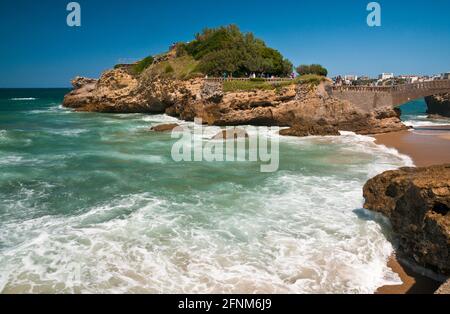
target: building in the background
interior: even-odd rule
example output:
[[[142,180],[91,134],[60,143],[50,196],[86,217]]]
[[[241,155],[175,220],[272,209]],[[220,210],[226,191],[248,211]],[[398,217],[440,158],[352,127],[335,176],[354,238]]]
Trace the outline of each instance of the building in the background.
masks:
[[[405,83],[413,83],[418,82],[420,77],[417,75],[401,75],[399,76],[398,77],[398,78],[405,81]]]
[[[342,78],[344,79],[344,83],[347,85],[352,85],[353,82],[357,80],[358,80],[358,76],[356,75],[346,75]]]
[[[450,79],[450,72],[445,72],[447,73],[442,73],[440,77],[442,78],[440,79]]]
[[[378,78],[380,79],[378,80],[385,80],[394,78],[394,74],[392,73],[383,73],[381,74],[380,74]]]

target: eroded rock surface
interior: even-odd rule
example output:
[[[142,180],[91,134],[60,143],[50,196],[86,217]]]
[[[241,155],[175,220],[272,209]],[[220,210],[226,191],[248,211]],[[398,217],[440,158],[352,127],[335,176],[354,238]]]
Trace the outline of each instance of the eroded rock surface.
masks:
[[[89,111],[115,113],[163,113],[190,121],[200,117],[205,124],[221,126],[234,125],[297,126],[301,120],[313,125],[319,122],[329,125],[331,130],[335,128],[344,131],[351,131],[361,134],[374,134],[408,129],[402,123],[396,110],[388,109],[368,114],[360,111],[352,103],[331,97],[327,92],[328,81],[316,86],[306,84],[291,85],[270,90],[260,90],[224,92],[221,83],[198,78],[187,80],[177,80],[154,74],[150,69],[139,76],[133,75],[125,67],[117,67],[116,69],[105,72],[98,81],[79,77],[73,81],[74,90],[65,97],[64,105],[80,111]]]
[[[399,248],[400,252],[413,259],[420,265],[445,275],[450,275],[450,164],[423,168],[404,168],[394,171],[388,171],[368,181],[364,188],[365,208],[382,213],[390,219],[393,229],[399,241]]]
[[[436,294],[446,294],[446,295],[450,294],[450,279],[448,280],[443,284],[440,287],[435,293]]]
[[[425,99],[428,108],[427,113],[431,116],[437,115],[438,116],[450,117],[450,93],[439,95],[438,95],[427,97]]]
[[[305,121],[300,121],[290,128],[286,129],[280,131],[280,135],[289,136],[303,137],[310,136],[339,136],[340,134],[338,128],[330,125],[325,121],[321,120],[312,123],[304,120]]]
[[[161,124],[163,125],[158,125],[151,128],[150,130],[156,132],[170,132],[174,130],[176,128],[180,126],[177,124]]]

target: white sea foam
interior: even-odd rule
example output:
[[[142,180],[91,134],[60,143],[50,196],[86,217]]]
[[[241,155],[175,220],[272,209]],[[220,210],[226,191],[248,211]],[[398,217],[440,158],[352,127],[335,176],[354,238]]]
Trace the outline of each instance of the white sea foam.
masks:
[[[361,199],[358,182],[342,182],[319,177],[301,177],[287,173],[266,184],[258,191],[240,193],[242,210],[230,215],[216,204],[207,204],[215,214],[207,216],[207,221],[202,223],[194,216],[202,205],[206,211],[206,195],[199,195],[203,204],[175,204],[143,194],[131,195],[94,208],[79,216],[71,217],[44,217],[23,222],[2,225],[1,242],[7,243],[11,229],[27,235],[26,241],[2,252],[0,265],[6,269],[2,272],[3,292],[13,291],[24,284],[19,292],[55,291],[66,292],[145,292],[278,293],[370,293],[383,284],[398,284],[399,280],[385,265],[393,249],[382,234],[380,225],[371,220],[360,220],[351,209],[360,207]],[[71,277],[75,269],[81,273],[81,283]]]
[[[37,98],[29,97],[27,98],[12,98],[9,100],[14,101],[32,101],[37,100]]]
[[[69,113],[73,112],[69,109],[64,107],[60,104],[55,103],[51,103],[50,106],[50,107],[43,109],[38,109],[27,111],[25,112],[28,114],[40,114],[57,113],[61,114],[62,113]]]
[[[68,137],[77,137],[82,134],[84,133],[88,133],[90,131],[86,129],[50,129],[46,131],[51,134],[63,136]]]
[[[443,126],[450,125],[450,118],[440,117],[442,118],[435,118],[431,119],[426,115],[419,115],[417,116],[406,116],[406,120],[402,122],[407,126],[416,127],[437,126]]]
[[[141,119],[146,122],[165,123],[175,123],[182,122],[182,120],[180,120],[174,117],[169,116],[165,114],[160,114],[162,115],[151,115],[145,116]]]
[[[0,166],[4,166],[23,165],[36,165],[42,163],[42,160],[35,158],[30,158],[25,156],[19,155],[3,155],[3,153],[0,157]]]
[[[0,242],[2,246],[0,257],[0,292],[10,292],[161,293],[371,293],[384,284],[400,284],[400,279],[385,264],[394,250],[383,234],[384,221],[378,216],[361,209],[363,201],[361,191],[363,181],[385,170],[412,164],[411,160],[395,151],[375,144],[373,138],[344,131],[342,137],[312,137],[304,138],[282,137],[280,142],[294,149],[312,149],[319,145],[328,145],[337,152],[324,157],[350,174],[346,177],[335,174],[306,174],[296,171],[284,170],[271,175],[251,189],[234,182],[217,182],[216,192],[192,189],[187,199],[177,199],[154,192],[125,195],[82,210],[82,215],[47,216],[25,220],[0,220]],[[116,152],[98,152],[96,156],[151,163],[166,161],[162,157]],[[13,202],[8,205],[12,208],[22,208],[36,199],[36,192],[23,190],[21,207]],[[261,127],[257,136],[275,136],[274,132]],[[207,127],[205,137],[214,136],[221,128]],[[194,124],[185,122],[190,128]]]

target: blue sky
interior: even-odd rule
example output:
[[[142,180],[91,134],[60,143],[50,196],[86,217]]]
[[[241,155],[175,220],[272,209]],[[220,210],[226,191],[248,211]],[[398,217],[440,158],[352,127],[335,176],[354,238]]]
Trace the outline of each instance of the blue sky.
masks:
[[[235,23],[244,31],[251,31],[282,53],[296,65],[304,63],[320,63],[328,68],[331,76],[338,74],[360,74],[376,75],[381,72],[393,72],[397,74],[429,74],[450,71],[450,0],[423,1],[419,0],[390,0],[378,1],[382,7],[382,27],[369,28],[366,23],[368,0],[343,0],[339,1],[297,0],[272,1],[260,0],[195,1],[139,0],[116,1],[98,0],[79,0],[82,10],[82,26],[78,28],[69,28],[66,23],[68,0],[1,0],[0,5],[0,87],[70,87],[70,79],[77,75],[96,77],[103,71],[120,62],[137,59],[166,50],[173,41],[190,41],[194,34],[205,28]]]

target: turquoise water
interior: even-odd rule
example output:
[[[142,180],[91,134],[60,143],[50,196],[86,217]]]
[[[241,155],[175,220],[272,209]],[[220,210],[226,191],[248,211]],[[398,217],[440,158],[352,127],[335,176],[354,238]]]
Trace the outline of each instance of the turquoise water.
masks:
[[[114,115],[73,112],[60,106],[65,90],[0,90],[0,291],[4,293],[18,292],[87,293],[235,292],[246,293],[372,293],[381,285],[398,283],[399,279],[386,267],[386,261],[392,252],[388,228],[382,219],[362,209],[362,187],[367,179],[385,170],[411,164],[410,158],[374,144],[372,138],[346,133],[340,137],[282,138],[280,144],[280,170],[273,173],[261,173],[258,162],[173,162],[170,153],[175,140],[169,135],[148,132],[150,126],[174,121],[191,128],[193,124],[161,115]],[[218,128],[208,126],[206,139],[218,132]],[[249,136],[273,136],[261,127],[260,132]]]
[[[424,99],[418,99],[410,102],[400,107],[402,111],[402,119],[404,123],[410,126],[417,127],[432,125],[438,126],[441,125],[450,125],[450,118],[441,118],[429,119],[427,112],[427,107],[426,103]]]

